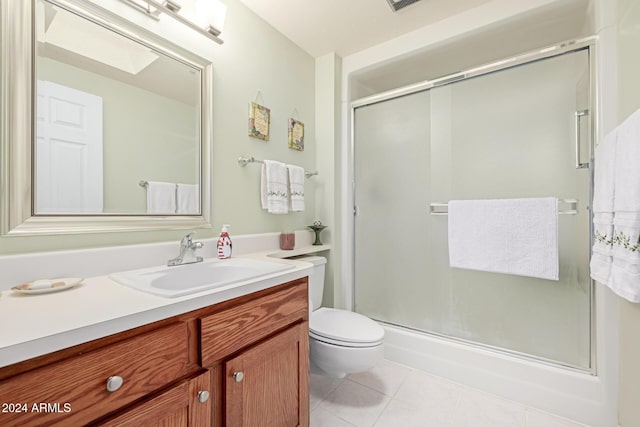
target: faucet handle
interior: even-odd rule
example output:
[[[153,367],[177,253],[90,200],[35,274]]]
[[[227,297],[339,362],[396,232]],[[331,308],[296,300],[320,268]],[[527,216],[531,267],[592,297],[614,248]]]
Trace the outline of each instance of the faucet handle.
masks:
[[[187,234],[181,239],[181,245],[184,246],[188,247],[192,245],[192,237],[195,233],[196,232],[191,232]]]

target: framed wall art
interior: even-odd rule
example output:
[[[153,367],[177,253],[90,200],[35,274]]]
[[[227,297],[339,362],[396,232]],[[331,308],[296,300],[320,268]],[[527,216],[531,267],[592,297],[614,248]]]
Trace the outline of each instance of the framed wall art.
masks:
[[[293,118],[289,118],[288,133],[288,147],[300,151],[304,151],[304,123],[298,120]]]
[[[265,141],[269,141],[270,123],[270,109],[255,102],[251,102],[249,108],[249,121],[248,126],[249,136],[260,139]]]

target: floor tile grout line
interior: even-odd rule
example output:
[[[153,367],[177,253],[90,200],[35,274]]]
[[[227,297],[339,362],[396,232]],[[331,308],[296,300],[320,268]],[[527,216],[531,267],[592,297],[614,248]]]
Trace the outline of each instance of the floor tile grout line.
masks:
[[[392,395],[387,394],[368,385],[359,382],[350,378],[349,376],[345,377],[345,380],[348,380],[356,384],[369,388],[369,389],[377,392],[389,397],[389,398],[393,398],[395,397],[402,386],[407,380],[409,378],[409,374],[411,374],[414,370],[410,368],[408,368],[409,370]]]
[[[378,422],[385,412],[391,403],[394,399],[390,397],[387,403],[374,422],[371,427],[375,427]]]

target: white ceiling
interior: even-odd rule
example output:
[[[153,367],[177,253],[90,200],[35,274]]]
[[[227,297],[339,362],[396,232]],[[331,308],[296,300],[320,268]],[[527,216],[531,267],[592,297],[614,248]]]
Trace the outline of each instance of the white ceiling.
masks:
[[[312,56],[318,57],[333,51],[343,57],[452,16],[486,3],[492,0],[421,0],[397,12],[393,12],[386,0],[239,0],[244,4]]]

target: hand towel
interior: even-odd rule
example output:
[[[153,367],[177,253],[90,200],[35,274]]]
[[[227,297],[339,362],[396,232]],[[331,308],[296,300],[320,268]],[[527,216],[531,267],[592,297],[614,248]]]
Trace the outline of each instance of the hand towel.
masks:
[[[605,284],[608,283],[611,273],[613,249],[613,235],[614,203],[615,180],[616,146],[619,131],[615,130],[605,137],[603,141],[596,146],[594,156],[594,186],[593,207],[594,241],[590,266],[591,278]]]
[[[632,302],[640,303],[640,169],[637,164],[640,157],[640,109],[629,117],[619,126],[616,147],[614,175],[613,252],[610,277],[607,284],[614,292]]]
[[[187,184],[177,184],[177,213],[186,215],[193,214],[199,214],[199,185]]]
[[[305,174],[303,168],[295,165],[286,165],[288,172],[289,194],[289,209],[294,212],[301,212],[305,210],[304,189]]]
[[[557,215],[557,198],[529,198],[525,199],[482,200],[453,200],[448,203],[449,262],[452,267],[535,277],[551,280],[558,280],[559,276]]]
[[[275,214],[284,214],[288,213],[288,199],[287,176],[287,170],[285,164],[277,161],[265,160],[262,166],[261,181],[261,198],[262,208],[267,210],[267,212]]]
[[[174,183],[148,181],[147,186],[147,214],[176,214],[176,184]]]

